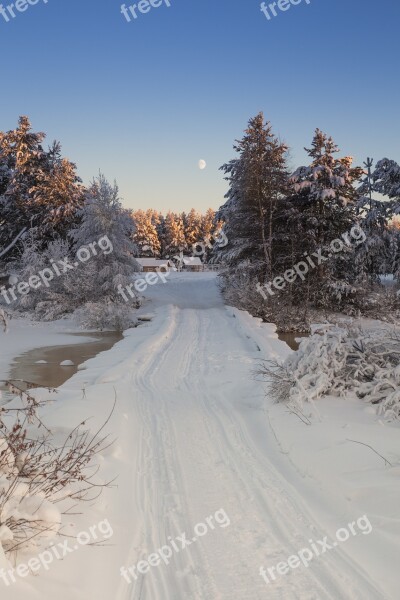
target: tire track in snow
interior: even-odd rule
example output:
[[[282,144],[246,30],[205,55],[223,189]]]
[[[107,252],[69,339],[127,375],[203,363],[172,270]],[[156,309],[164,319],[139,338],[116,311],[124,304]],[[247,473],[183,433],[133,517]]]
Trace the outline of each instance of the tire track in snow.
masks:
[[[297,502],[297,494],[290,484],[288,493],[288,485],[270,461],[258,453],[239,419],[235,418],[236,411],[229,411],[218,402],[218,398],[212,392],[203,403],[212,428],[212,439],[220,439],[224,442],[219,446],[224,462],[230,466],[251,500],[258,504],[259,510],[253,513],[253,518],[263,530],[271,526],[276,537],[281,540],[279,552],[275,556],[265,553],[263,560],[255,565],[257,573],[259,565],[272,566],[308,544],[311,530],[314,539],[322,533],[313,520]],[[302,571],[302,576],[296,575],[296,583],[293,587],[293,598],[346,598],[350,599],[383,598],[379,591],[368,581],[368,577],[358,567],[338,552],[334,554],[325,555],[311,563],[310,569]],[[289,598],[291,583],[290,578],[285,577],[267,587],[268,595],[274,592],[276,598]],[[209,378],[209,370],[205,368],[202,375],[205,380]],[[265,516],[260,520],[260,515],[270,515],[269,523],[265,523]],[[208,340],[212,337],[215,327],[210,328],[210,322]],[[253,531],[255,536],[261,530],[256,526]],[[205,366],[208,362],[204,360],[199,362]],[[315,590],[315,596],[310,595],[311,590]],[[355,571],[359,578],[355,583]],[[214,430],[219,427],[219,434]],[[338,581],[338,571],[341,575]]]
[[[190,535],[195,524],[224,507],[232,521],[230,527],[213,531],[181,553],[172,556],[170,566],[161,565],[140,578],[127,597],[133,600],[255,600],[268,597],[278,600],[378,600],[381,596],[358,567],[337,552],[316,559],[309,569],[297,570],[267,586],[258,574],[259,565],[274,566],[307,544],[307,540],[319,530],[292,486],[283,478],[268,458],[258,452],[236,407],[238,392],[257,394],[257,386],[251,382],[250,364],[256,356],[251,340],[234,329],[223,307],[208,310],[176,309],[175,322],[168,338],[156,345],[157,351],[146,359],[132,377],[132,389],[140,395],[134,405],[143,433],[138,443],[138,472],[135,485],[135,505],[141,519],[128,566],[166,544],[169,534],[174,537],[184,531]]]
[[[147,554],[168,543],[168,535],[179,535],[185,526],[184,517],[187,512],[182,507],[179,487],[177,483],[177,463],[173,452],[176,445],[173,435],[173,429],[166,409],[169,402],[173,401],[173,391],[190,367],[192,340],[184,338],[185,326],[194,334],[193,322],[185,323],[184,311],[180,311],[180,326],[152,359],[134,376],[134,384],[141,393],[142,401],[138,404],[144,435],[140,447],[146,446],[146,464],[151,466],[138,481],[137,503],[141,511],[147,530],[134,548],[132,563],[136,563],[142,557],[137,554],[145,549]],[[140,579],[131,596],[131,600],[141,599],[167,598],[171,589],[171,571],[174,567],[171,563],[167,568],[164,564]],[[198,598],[200,593],[198,588],[192,597],[192,591],[183,586],[182,593],[185,598]],[[168,391],[162,382],[170,380]],[[190,530],[188,522],[186,530]],[[174,557],[175,566],[177,562]]]
[[[201,392],[201,380],[207,379],[207,372],[200,373],[196,368],[191,374],[191,381],[197,389],[198,408],[202,409],[200,417],[209,443],[203,445],[213,450],[213,459],[208,463],[217,465],[218,476],[210,476],[209,467],[204,470],[204,486],[210,486],[211,481],[218,482],[214,495],[219,500],[214,500],[214,507],[221,501],[221,497],[230,499],[224,503],[228,513],[233,519],[230,543],[220,538],[220,548],[216,548],[216,540],[212,540],[213,563],[219,590],[218,598],[237,598],[241,600],[264,598],[267,591],[269,595],[274,592],[274,598],[333,598],[307,574],[300,576],[302,594],[298,584],[295,595],[291,596],[289,592],[291,586],[287,579],[266,589],[265,584],[258,573],[258,566],[264,563],[265,553],[260,551],[262,540],[265,547],[275,549],[270,564],[275,564],[281,560],[278,555],[280,550],[287,547],[287,532],[284,528],[277,526],[276,502],[259,502],[263,499],[261,492],[266,485],[254,476],[254,457],[243,441],[239,444],[234,435],[228,436],[224,429],[235,432],[229,415],[224,412],[225,422],[223,426],[219,415],[210,409],[210,400],[214,397],[213,391]],[[199,350],[200,356],[199,365],[207,365],[208,345],[214,334],[211,330],[213,321],[209,318],[205,319],[203,314],[203,341]],[[270,485],[267,490],[269,495],[273,494],[277,498],[276,489]],[[250,463],[244,464],[242,454],[253,459]],[[310,578],[316,593],[310,596]],[[282,497],[282,489],[278,488],[279,501]],[[268,521],[276,526],[268,528]],[[216,558],[221,563],[215,568]],[[196,454],[195,447],[192,454]]]

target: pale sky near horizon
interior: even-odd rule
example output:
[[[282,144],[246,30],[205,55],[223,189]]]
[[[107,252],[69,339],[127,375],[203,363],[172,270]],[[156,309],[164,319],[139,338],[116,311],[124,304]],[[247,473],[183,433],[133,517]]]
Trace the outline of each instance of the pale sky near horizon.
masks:
[[[400,95],[398,30],[400,6],[397,0],[385,0],[379,4],[370,0],[305,0],[269,20],[261,13],[259,0],[174,0],[128,22],[121,13],[121,0],[50,0],[40,1],[7,22],[0,14],[0,50],[2,57],[0,131],[15,128],[19,114],[28,114],[35,130],[47,132],[47,141],[61,140],[64,154],[78,164],[78,172],[86,183],[101,170],[110,180],[117,179],[125,206],[133,208],[154,208],[160,211],[217,208],[224,200],[226,186],[219,166],[233,157],[233,141],[241,136],[249,118],[262,110],[276,132],[290,147],[293,168],[307,161],[303,147],[309,145],[316,126],[333,136],[344,155],[353,155],[359,164],[369,155],[378,160],[386,156],[400,162],[400,125],[398,115]],[[198,160],[205,159],[208,168],[199,170]]]

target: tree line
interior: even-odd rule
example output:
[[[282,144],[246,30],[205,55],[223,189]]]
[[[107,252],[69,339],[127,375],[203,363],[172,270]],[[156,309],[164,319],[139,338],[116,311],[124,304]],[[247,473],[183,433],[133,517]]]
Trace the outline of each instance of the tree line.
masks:
[[[23,240],[34,235],[38,247],[45,250],[51,242],[62,239],[68,241],[71,233],[79,224],[83,207],[93,194],[93,182],[89,187],[85,187],[78,175],[76,164],[63,157],[60,142],[54,142],[46,151],[43,146],[46,135],[42,132],[33,132],[29,118],[22,115],[15,130],[0,133],[0,260],[15,258],[23,252]],[[193,244],[213,234],[215,213],[211,208],[203,215],[193,209],[186,213],[176,213],[170,212],[165,216],[153,209],[145,210],[125,211],[131,222],[130,236],[136,247],[136,255],[160,257],[164,258],[181,250],[189,251]]]
[[[293,173],[289,167],[288,146],[280,141],[260,112],[250,120],[242,138],[233,145],[238,156],[221,167],[229,186],[225,202],[217,212],[217,218],[223,222],[224,232],[230,244],[217,250],[217,260],[224,266],[221,274],[223,290],[227,301],[264,319],[276,322],[281,329],[295,328],[307,322],[312,309],[358,314],[383,310],[383,302],[391,310],[400,309],[398,295],[385,291],[382,285],[383,276],[391,273],[398,284],[400,276],[399,226],[395,216],[400,212],[400,167],[395,161],[385,158],[377,162],[374,169],[370,159],[362,166],[353,165],[353,158],[337,156],[339,150],[332,138],[317,128],[308,151],[309,165],[298,167]],[[310,275],[274,291],[273,295],[257,293],[313,255],[323,256]],[[363,244],[346,244],[339,254],[332,254],[331,245],[334,240],[342,239],[356,226],[365,233]]]
[[[216,220],[215,211],[209,208],[204,215],[192,209],[187,213],[175,213],[170,211],[165,215],[152,209],[132,211],[131,215],[135,224],[134,240],[140,250],[140,255],[147,257],[167,258],[179,252],[190,253],[195,245],[214,236],[220,225]],[[209,252],[203,260],[208,260],[211,256]]]
[[[122,206],[117,184],[111,185],[101,173],[86,188],[77,174],[76,165],[62,156],[60,143],[54,142],[46,151],[43,146],[44,133],[33,133],[28,117],[22,116],[16,129],[0,134],[0,273],[8,274],[0,283],[0,303],[8,310],[30,312],[36,319],[53,320],[71,313],[84,328],[110,328],[123,330],[135,324],[133,309],[141,305],[141,295],[136,290],[131,296],[128,304],[124,302],[119,291],[133,283],[132,275],[141,268],[135,258],[141,256],[167,257],[182,252],[190,253],[193,245],[210,237],[214,230],[214,212],[210,209],[203,216],[193,209],[186,214],[169,213],[165,216],[153,210],[128,210]]]

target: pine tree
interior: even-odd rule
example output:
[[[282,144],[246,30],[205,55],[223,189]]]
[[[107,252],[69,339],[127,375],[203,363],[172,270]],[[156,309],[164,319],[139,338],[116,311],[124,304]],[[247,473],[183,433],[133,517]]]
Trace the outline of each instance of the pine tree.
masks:
[[[77,208],[82,207],[85,191],[76,173],[76,165],[61,157],[60,144],[55,142],[47,152],[41,147],[46,134],[33,132],[28,117],[22,116],[16,129],[0,134],[0,248],[5,248],[20,238],[21,232],[32,229],[36,231],[43,248],[53,239],[57,239],[59,235],[65,238],[69,229],[76,221]],[[12,251],[15,256],[16,246]]]
[[[168,254],[170,256],[177,254],[186,248],[186,243],[183,220],[181,216],[169,211],[165,219],[165,247]]]
[[[138,247],[141,256],[156,257],[160,256],[161,246],[158,235],[157,228],[159,221],[159,216],[157,212],[151,209],[146,211],[138,210],[131,213],[135,226],[135,230],[133,236],[133,241]]]
[[[362,167],[352,167],[352,157],[337,158],[334,156],[339,150],[332,138],[317,129],[312,142],[312,147],[306,150],[312,161],[310,166],[298,168],[290,179],[292,194],[290,200],[297,212],[296,226],[298,233],[298,241],[299,254],[293,257],[295,261],[304,260],[304,253],[311,255],[318,250],[325,257],[331,255],[330,244],[336,239],[340,239],[343,234],[348,233],[357,222],[357,203],[359,195],[354,185],[360,179],[363,172]],[[349,266],[352,248],[344,248],[343,252],[317,266],[311,279],[298,288],[303,301],[311,300],[315,303],[325,306],[332,296],[344,297],[350,290],[348,284],[354,274]]]
[[[200,214],[193,208],[192,208],[186,216],[185,223],[185,242],[188,249],[191,249],[193,245],[202,240],[202,218]]]
[[[386,196],[395,202],[395,208],[396,212],[400,212],[400,166],[395,161],[385,158],[378,162],[372,175],[373,183],[373,190],[380,193],[385,196]]]
[[[31,130],[31,125],[28,117],[22,116],[19,120],[18,127],[6,133],[0,132],[0,162],[1,166],[0,213],[0,222],[2,226],[0,232],[0,247],[6,247],[11,241],[15,239],[24,228],[30,228],[39,224],[38,214],[34,211],[31,190],[37,183],[38,177],[46,167],[46,156],[42,146],[45,134],[41,132],[35,134]]]
[[[386,197],[382,204],[384,206],[385,216],[387,224],[385,244],[386,254],[385,272],[390,273],[394,275],[398,283],[400,283],[400,236],[399,229],[397,225],[397,217],[400,213],[400,167],[395,161],[385,158],[378,162],[372,175],[372,189]]]
[[[208,239],[214,232],[216,225],[216,213],[212,208],[208,208],[206,212],[201,218],[201,238],[204,240]]]
[[[209,208],[204,215],[201,216],[201,236],[200,240],[203,246],[197,246],[196,251],[204,249],[204,253],[201,257],[201,259],[204,263],[208,263],[214,261],[214,248],[217,248],[215,236],[223,229],[223,222],[216,219],[216,213],[213,209]],[[217,261],[216,256],[215,259]]]
[[[161,213],[155,212],[157,220],[156,227],[158,238],[160,245],[160,257],[165,259],[168,252],[166,246],[166,238],[165,217]]]
[[[389,227],[389,223],[392,217],[393,203],[374,198],[375,184],[374,177],[372,172],[373,160],[368,158],[364,164],[365,170],[365,176],[362,180],[359,190],[361,196],[358,202],[358,212],[360,216],[360,223],[367,237],[365,243],[358,248],[356,252],[355,262],[358,272],[365,272],[371,285],[378,282],[380,275],[388,273],[392,271],[395,258],[393,254],[393,233]]]
[[[229,190],[226,195],[227,201],[217,212],[217,218],[223,221],[225,234],[229,240],[229,245],[216,251],[216,259],[225,265],[225,281],[229,283],[235,275],[245,280],[264,282],[272,278],[274,258],[274,224],[280,201],[284,196],[287,183],[287,146],[279,141],[272,131],[271,124],[264,122],[263,114],[261,113],[249,121],[249,125],[242,140],[237,141],[234,147],[239,156],[221,167],[229,184]]]
[[[40,215],[39,235],[43,241],[55,239],[59,236],[66,238],[68,232],[76,223],[78,210],[83,206],[85,189],[76,173],[76,165],[61,156],[61,145],[55,141],[47,154],[46,167],[39,172],[36,185],[31,188],[33,209]]]

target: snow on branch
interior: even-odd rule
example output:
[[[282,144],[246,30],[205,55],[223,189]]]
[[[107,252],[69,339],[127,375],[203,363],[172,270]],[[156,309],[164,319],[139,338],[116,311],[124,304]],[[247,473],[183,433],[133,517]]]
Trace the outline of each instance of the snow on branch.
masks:
[[[7,388],[18,397],[13,402],[0,408],[0,548],[9,559],[14,558],[20,550],[30,550],[55,537],[62,535],[62,514],[68,514],[78,503],[94,501],[112,481],[104,482],[98,477],[99,467],[96,463],[96,457],[113,443],[103,432],[115,409],[116,397],[111,412],[103,424],[93,433],[87,426],[85,421],[80,423],[61,440],[44,423],[40,415],[40,408],[48,402],[35,399],[35,394],[25,388],[39,387],[27,382],[6,381]],[[51,394],[57,390],[46,388]]]
[[[300,411],[306,403],[313,402],[326,395],[343,396],[354,393],[360,398],[376,406],[378,414],[382,415],[388,420],[400,420],[400,330],[379,329],[369,332],[349,327],[334,327],[302,340],[298,351],[293,353],[282,363],[267,361],[263,362],[257,372],[268,383],[268,392],[276,402],[285,402]]]

